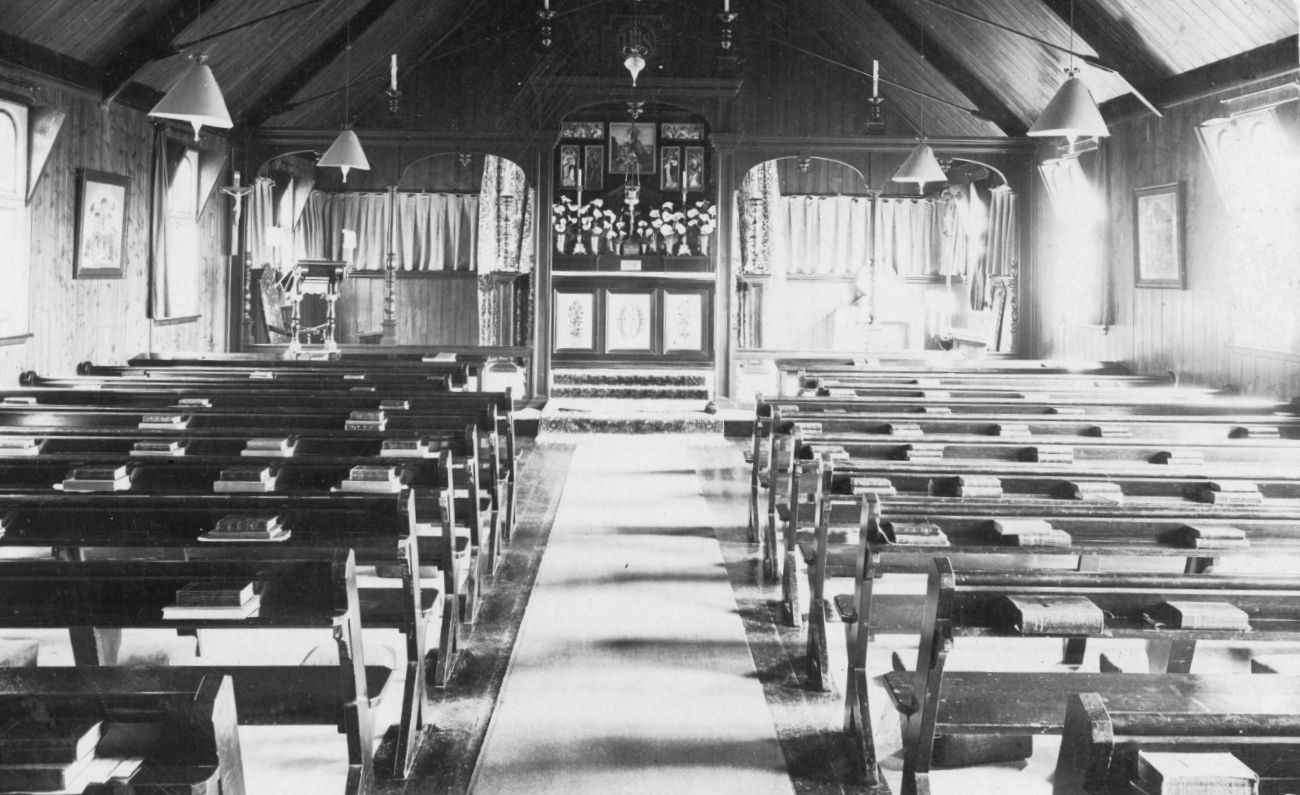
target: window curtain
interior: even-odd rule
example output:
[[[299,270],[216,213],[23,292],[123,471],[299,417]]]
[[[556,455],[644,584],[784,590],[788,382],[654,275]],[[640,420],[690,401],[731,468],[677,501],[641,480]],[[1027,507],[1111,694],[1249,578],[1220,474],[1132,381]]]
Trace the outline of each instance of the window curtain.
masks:
[[[402,271],[473,270],[477,240],[478,197],[473,195],[432,193],[398,193],[395,199],[395,267]],[[388,250],[388,220],[389,194],[380,192],[327,193],[313,190],[298,221],[297,231],[307,258],[343,260],[342,231],[348,229],[356,232],[356,244],[349,266],[361,270],[379,270],[385,267]]]
[[[1003,187],[994,189],[990,195],[987,224],[986,243],[969,280],[970,309],[979,310],[992,306],[994,302],[993,277],[1017,275],[1019,263],[1019,236],[1017,216],[1017,193]]]
[[[778,198],[776,231],[773,247],[773,270],[783,269],[787,275],[853,276],[869,264],[871,203],[869,197],[829,196],[784,196]]]
[[[917,277],[938,274],[938,252],[940,248],[940,234],[935,202],[922,199],[880,198],[879,203],[879,222],[875,231],[875,240],[878,263],[902,277]]]
[[[150,266],[150,314],[153,319],[164,319],[193,313],[195,307],[185,305],[186,286],[175,282],[168,271],[168,226],[170,205],[169,190],[177,169],[185,154],[184,148],[172,142],[162,127],[155,129],[151,175],[150,236],[149,262]],[[195,286],[190,284],[188,288],[191,292]]]
[[[259,177],[254,181],[247,211],[248,223],[247,230],[250,255],[250,267],[261,268],[261,280],[254,286],[261,310],[262,326],[260,337],[271,343],[288,342],[288,336],[282,326],[283,318],[280,310],[284,302],[284,293],[278,282],[278,275],[273,264],[268,232],[275,225],[274,202],[274,181],[265,177]]]

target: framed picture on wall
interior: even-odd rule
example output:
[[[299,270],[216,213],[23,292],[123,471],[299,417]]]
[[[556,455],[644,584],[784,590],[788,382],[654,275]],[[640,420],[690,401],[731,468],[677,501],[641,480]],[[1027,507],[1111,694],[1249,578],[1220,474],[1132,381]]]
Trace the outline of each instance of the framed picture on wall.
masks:
[[[604,145],[587,145],[584,147],[583,186],[584,190],[604,190]]]
[[[703,191],[705,186],[705,156],[703,147],[685,147],[685,159],[683,169],[683,189],[690,191]]]
[[[676,123],[666,122],[661,124],[661,139],[665,141],[698,141],[703,139],[703,125],[698,123]]]
[[[580,164],[579,160],[581,147],[577,145],[561,145],[559,149],[559,186],[563,189],[578,189],[578,176]]]
[[[662,191],[669,191],[676,192],[681,190],[681,147],[671,146],[663,146],[660,153],[660,187]]]
[[[1143,287],[1182,289],[1186,284],[1183,244],[1183,225],[1180,183],[1173,183],[1134,190],[1134,231],[1136,274],[1136,286]]]
[[[597,121],[563,121],[561,124],[560,139],[603,140],[604,136],[604,123]]]
[[[611,122],[609,126],[608,142],[609,150],[609,174],[654,174],[656,166],[656,152],[655,131],[656,127],[655,123]]]
[[[84,169],[79,172],[75,241],[74,278],[122,278],[124,274],[125,247],[130,177]]]

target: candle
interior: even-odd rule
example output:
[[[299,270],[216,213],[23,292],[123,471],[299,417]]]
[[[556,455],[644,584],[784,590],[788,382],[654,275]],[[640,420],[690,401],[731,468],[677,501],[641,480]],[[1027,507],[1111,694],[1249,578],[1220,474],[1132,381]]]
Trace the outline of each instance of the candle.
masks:
[[[238,188],[241,184],[241,174],[239,170],[235,170],[233,174],[233,179],[234,187]]]
[[[546,10],[550,10],[550,0],[544,0],[544,9]]]
[[[395,53],[391,55],[390,70],[390,90],[394,92],[398,91],[397,84],[397,56]]]
[[[724,0],[724,13],[730,13],[730,0]]]
[[[877,60],[873,59],[872,64],[872,95],[873,99],[878,98],[879,74],[879,65]]]

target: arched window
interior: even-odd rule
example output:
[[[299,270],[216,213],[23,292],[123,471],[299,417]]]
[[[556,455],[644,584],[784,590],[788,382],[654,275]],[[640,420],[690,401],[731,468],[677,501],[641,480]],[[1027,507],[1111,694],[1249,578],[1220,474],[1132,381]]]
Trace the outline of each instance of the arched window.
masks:
[[[28,218],[25,205],[28,164],[27,157],[27,108],[13,103],[0,101],[0,240],[4,241],[6,255],[0,258],[0,283],[5,286],[0,292],[0,343],[24,340],[28,330],[28,283],[29,273]]]

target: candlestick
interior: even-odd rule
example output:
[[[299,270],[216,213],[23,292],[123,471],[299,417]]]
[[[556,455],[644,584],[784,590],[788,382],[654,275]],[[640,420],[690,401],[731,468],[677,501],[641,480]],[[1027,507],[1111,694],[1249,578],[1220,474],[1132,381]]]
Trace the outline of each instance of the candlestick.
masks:
[[[395,53],[391,55],[390,70],[390,90],[397,92],[397,56]]]
[[[730,0],[724,0],[724,13],[730,12]]]
[[[550,0],[543,0],[544,4],[544,10],[550,10]]]

